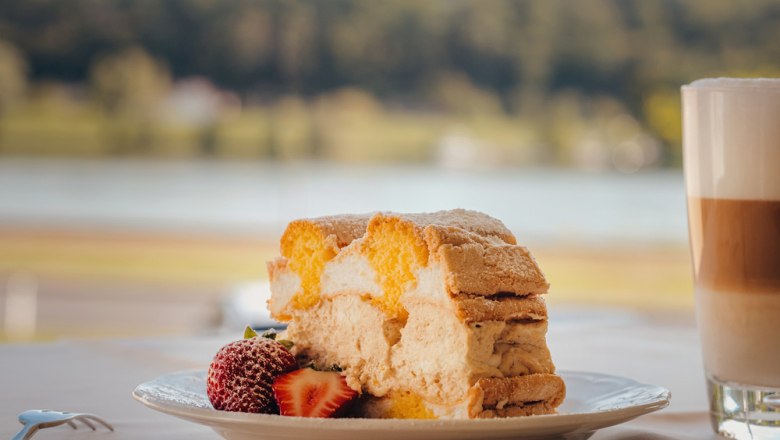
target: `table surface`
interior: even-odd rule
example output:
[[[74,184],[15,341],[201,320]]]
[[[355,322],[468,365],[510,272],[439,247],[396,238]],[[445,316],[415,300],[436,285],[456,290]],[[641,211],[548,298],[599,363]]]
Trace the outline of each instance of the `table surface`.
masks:
[[[0,406],[0,438],[11,438],[21,428],[16,419],[19,412],[34,408],[48,408],[98,414],[115,425],[115,433],[83,429],[74,431],[67,427],[45,429],[36,434],[35,439],[178,439],[195,440],[220,438],[208,428],[149,410],[133,400],[130,394],[136,385],[165,373],[187,369],[205,369],[219,347],[236,336],[231,334],[181,338],[85,341],[63,341],[41,344],[0,344],[0,387],[2,398]],[[558,369],[601,372],[629,377],[642,382],[664,386],[672,391],[672,403],[668,408],[622,425],[602,430],[591,438],[598,440],[654,440],[719,439],[711,430],[706,410],[707,405],[699,349],[692,312],[637,312],[615,309],[557,308],[552,310],[548,342]]]

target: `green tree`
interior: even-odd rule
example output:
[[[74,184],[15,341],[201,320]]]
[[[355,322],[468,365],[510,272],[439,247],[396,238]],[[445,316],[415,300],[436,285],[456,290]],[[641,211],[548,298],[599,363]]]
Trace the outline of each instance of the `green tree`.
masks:
[[[167,95],[171,85],[170,73],[165,65],[152,57],[140,48],[130,48],[121,53],[101,58],[91,67],[90,82],[94,99],[108,119],[107,124],[110,133],[111,149],[119,153],[142,152],[149,151],[153,145],[162,102]]]
[[[2,152],[3,142],[3,127],[6,114],[9,111],[24,98],[27,85],[27,79],[26,74],[27,68],[26,63],[22,55],[16,47],[10,43],[0,40],[0,152]]]

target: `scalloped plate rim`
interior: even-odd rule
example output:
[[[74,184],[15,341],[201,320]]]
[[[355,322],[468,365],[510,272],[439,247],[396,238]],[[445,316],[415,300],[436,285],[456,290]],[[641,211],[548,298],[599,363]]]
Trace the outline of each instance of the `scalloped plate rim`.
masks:
[[[671,394],[669,390],[660,386],[641,383],[625,377],[600,373],[576,371],[558,371],[565,381],[574,379],[595,381],[599,379],[623,382],[623,386],[632,386],[623,392],[642,389],[648,396],[643,403],[625,405],[584,412],[571,412],[523,417],[484,419],[449,419],[427,420],[403,419],[331,419],[294,417],[264,414],[254,414],[222,411],[169,401],[153,396],[148,388],[158,387],[175,378],[198,377],[205,374],[205,370],[188,370],[165,374],[137,386],[132,394],[134,399],[154,410],[183,419],[208,426],[218,431],[236,429],[244,432],[249,427],[266,427],[298,429],[302,430],[317,429],[348,431],[392,430],[396,432],[402,431],[411,433],[445,429],[469,432],[478,431],[484,434],[486,430],[497,430],[503,433],[511,432],[519,435],[524,433],[537,434],[529,430],[560,427],[569,428],[556,433],[585,433],[627,422],[637,417],[665,408],[670,402]]]

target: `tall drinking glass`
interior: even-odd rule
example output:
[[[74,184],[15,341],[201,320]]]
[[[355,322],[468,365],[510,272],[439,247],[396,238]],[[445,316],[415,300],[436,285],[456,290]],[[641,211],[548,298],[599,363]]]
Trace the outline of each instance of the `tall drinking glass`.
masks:
[[[687,194],[690,243],[694,270],[697,320],[700,333],[713,427],[719,434],[738,439],[780,439],[780,79],[740,79],[722,78],[698,80],[682,88],[684,133],[684,166]]]

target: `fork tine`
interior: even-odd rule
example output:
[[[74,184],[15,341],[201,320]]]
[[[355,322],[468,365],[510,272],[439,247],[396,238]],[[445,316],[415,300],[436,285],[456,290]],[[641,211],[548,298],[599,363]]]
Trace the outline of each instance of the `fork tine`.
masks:
[[[94,415],[90,414],[84,414],[80,416],[83,419],[89,419],[100,424],[105,427],[111,431],[115,431],[112,425],[98,417]]]
[[[94,432],[96,429],[96,427],[89,421],[87,417],[83,416],[78,416],[73,419],[83,423],[93,430]]]
[[[73,421],[69,420],[66,423],[72,428],[75,430],[76,428],[77,430],[77,426]]]

